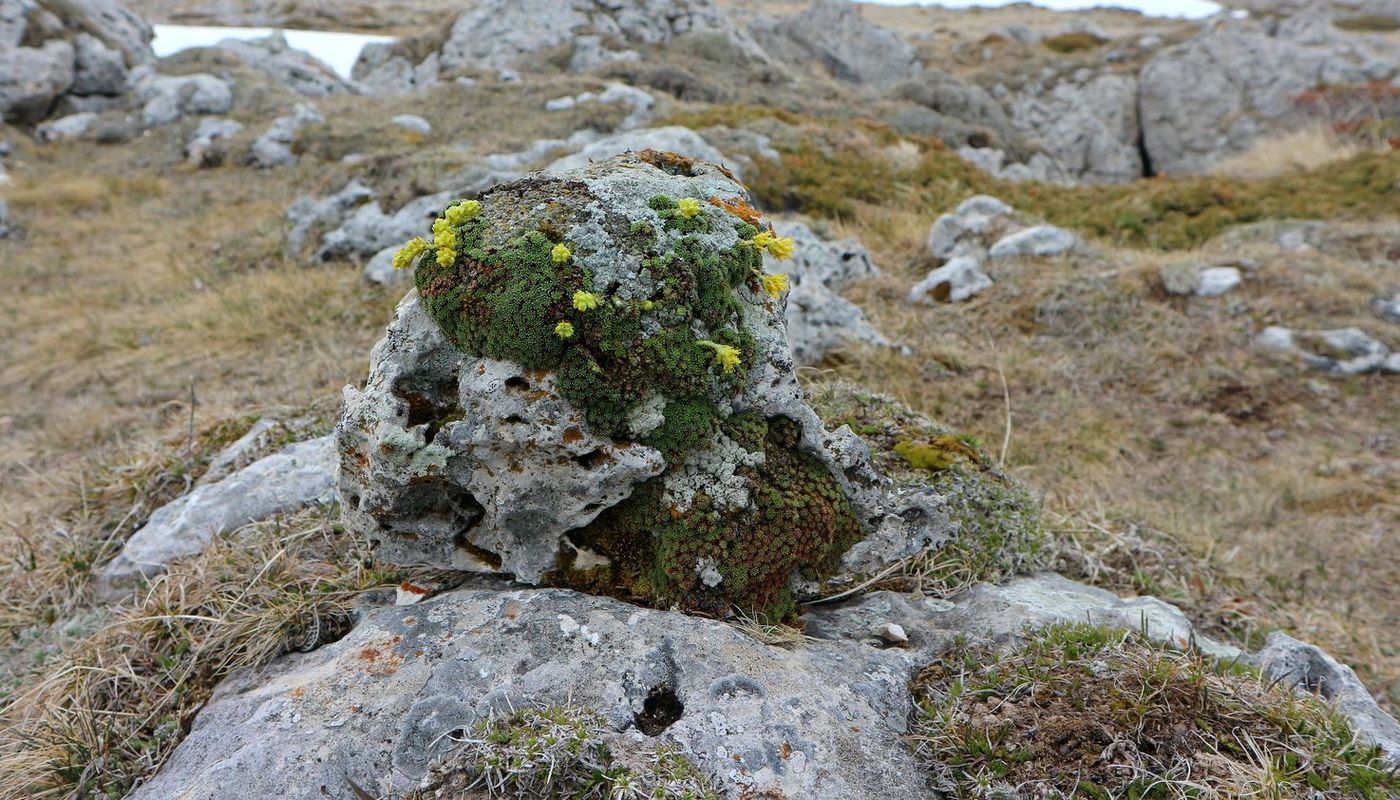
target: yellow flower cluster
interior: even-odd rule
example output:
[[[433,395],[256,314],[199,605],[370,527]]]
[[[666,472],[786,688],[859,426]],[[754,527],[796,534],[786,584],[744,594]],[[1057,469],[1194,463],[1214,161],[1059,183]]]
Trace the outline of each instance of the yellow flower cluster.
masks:
[[[741,362],[739,350],[733,346],[721,344],[706,340],[700,340],[696,344],[710,348],[715,351],[715,363],[722,368],[723,373],[731,373]]]
[[[428,249],[428,243],[420,237],[415,237],[398,250],[393,258],[392,265],[395,270],[406,269],[412,267],[416,258]]]
[[[568,262],[572,255],[572,251],[563,243],[557,243],[551,250],[551,258],[554,263],[559,264]]]
[[[450,223],[444,218],[435,219],[433,226],[434,240],[433,244],[437,251],[437,261],[440,266],[445,267],[451,266],[457,258],[457,249],[458,240],[456,232]]]
[[[785,291],[789,288],[790,284],[788,275],[781,273],[776,274],[768,274],[761,276],[761,280],[763,291],[773,299],[777,299]]]
[[[677,210],[680,215],[687,219],[691,219],[697,216],[701,211],[701,204],[697,199],[691,198],[681,198],[677,204]]]
[[[791,237],[779,237],[770,230],[763,230],[754,236],[752,241],[755,247],[765,250],[777,259],[781,260],[791,257],[795,248],[795,240]]]
[[[459,226],[476,217],[480,214],[481,205],[479,201],[472,200],[459,201],[446,209],[445,216],[448,223],[453,226]]]
[[[599,306],[601,298],[597,295],[590,292],[579,290],[574,293],[572,299],[573,307],[580,312],[584,312],[595,309]]]
[[[562,321],[555,326],[554,331],[557,336],[562,339],[570,339],[575,333],[574,327],[570,322]]]

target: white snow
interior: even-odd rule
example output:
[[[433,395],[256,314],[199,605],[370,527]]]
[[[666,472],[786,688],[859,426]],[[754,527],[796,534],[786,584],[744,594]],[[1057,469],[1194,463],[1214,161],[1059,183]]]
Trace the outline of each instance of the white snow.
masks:
[[[369,43],[394,41],[394,37],[348,33],[313,31],[287,29],[281,31],[291,47],[305,51],[329,65],[340,75],[348,79],[352,68],[362,48]],[[212,46],[225,39],[255,39],[267,37],[274,32],[272,28],[198,26],[155,24],[152,46],[156,55],[162,58],[188,48]]]

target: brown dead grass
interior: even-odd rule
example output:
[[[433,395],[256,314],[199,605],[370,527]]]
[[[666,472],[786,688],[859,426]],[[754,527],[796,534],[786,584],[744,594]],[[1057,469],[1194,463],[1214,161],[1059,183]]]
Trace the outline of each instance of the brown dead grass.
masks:
[[[1367,150],[1362,145],[1321,127],[1307,127],[1276,136],[1259,139],[1246,151],[1222,160],[1212,167],[1211,173],[1243,179],[1258,179],[1309,171],[1334,163],[1350,159]]]

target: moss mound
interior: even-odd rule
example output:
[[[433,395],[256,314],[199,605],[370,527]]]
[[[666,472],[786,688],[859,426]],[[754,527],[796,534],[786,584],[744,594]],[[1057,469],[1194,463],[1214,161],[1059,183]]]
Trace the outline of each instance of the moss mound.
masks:
[[[1063,625],[1044,628],[1011,653],[989,646],[955,648],[955,654],[924,669],[914,682],[916,739],[958,799],[993,796],[1116,798],[1326,797],[1377,800],[1398,796],[1400,779],[1384,765],[1379,749],[1358,744],[1348,725],[1329,708],[1284,686],[1266,684],[1249,668],[1156,644],[1142,636],[1085,625]]]

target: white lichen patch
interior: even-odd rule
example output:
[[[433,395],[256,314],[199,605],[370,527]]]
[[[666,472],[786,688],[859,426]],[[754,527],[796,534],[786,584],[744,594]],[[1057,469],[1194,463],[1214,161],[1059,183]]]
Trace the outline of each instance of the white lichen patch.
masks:
[[[750,481],[737,471],[742,467],[752,467],[764,463],[766,457],[762,451],[750,452],[722,433],[717,433],[711,446],[689,454],[681,465],[664,476],[665,495],[664,500],[682,513],[691,509],[696,494],[702,491],[709,496],[717,510],[743,509],[750,506]]]

